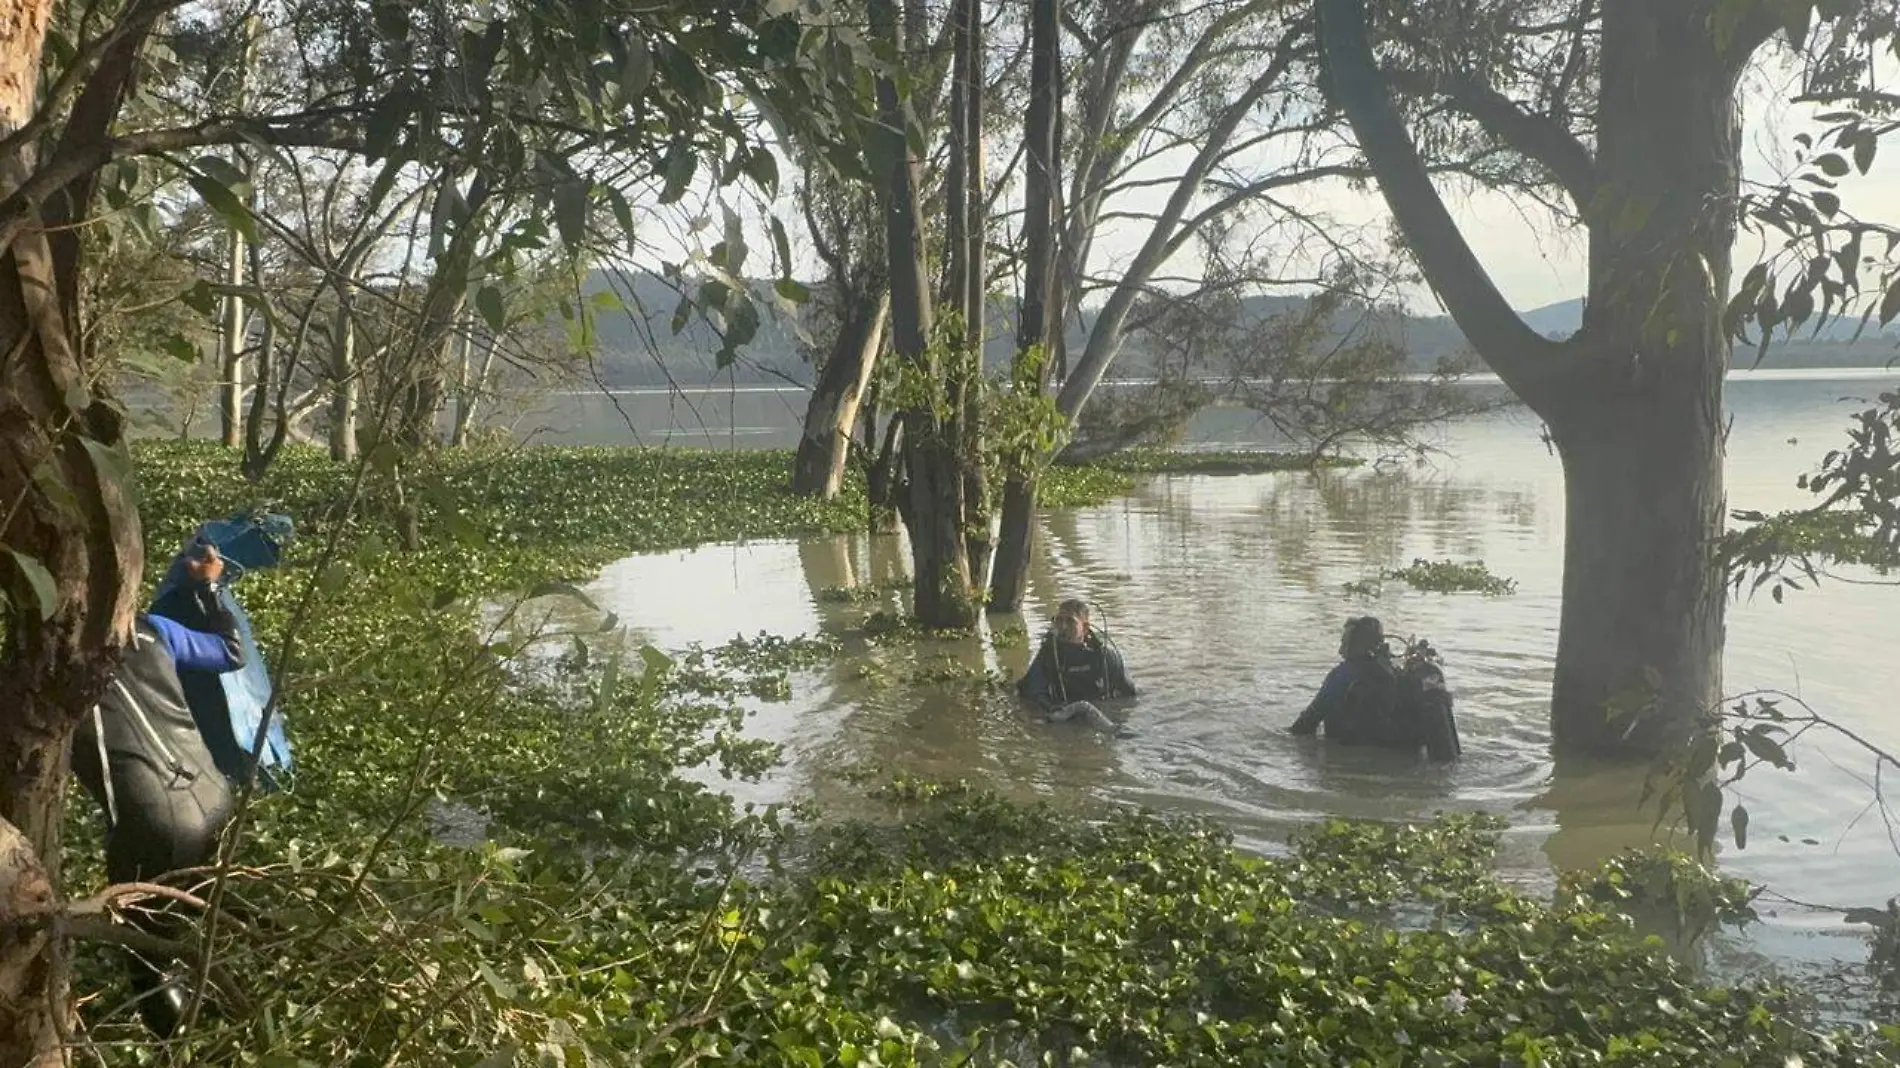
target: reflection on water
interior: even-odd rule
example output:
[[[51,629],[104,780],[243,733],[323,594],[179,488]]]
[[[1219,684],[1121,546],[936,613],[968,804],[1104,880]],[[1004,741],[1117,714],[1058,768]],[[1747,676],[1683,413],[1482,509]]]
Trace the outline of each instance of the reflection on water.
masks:
[[[914,685],[906,676],[946,657],[970,670],[1021,674],[1030,651],[981,638],[909,649],[866,645],[859,628],[866,607],[822,601],[822,587],[886,582],[904,573],[906,549],[898,538],[862,536],[724,546],[630,558],[605,571],[591,592],[643,640],[669,646],[760,632],[839,634],[853,655],[796,678],[791,702],[758,705],[753,730],[786,745],[786,763],[769,781],[733,788],[743,800],[808,799],[835,813],[857,812],[862,793],[844,780],[856,768],[970,779],[1013,796],[1141,804],[1217,817],[1249,848],[1272,851],[1293,824],[1329,815],[1413,819],[1446,809],[1493,810],[1514,822],[1504,861],[1513,874],[1535,881],[1650,839],[1654,813],[1638,809],[1643,769],[1551,763],[1546,698],[1558,617],[1563,509],[1561,471],[1528,414],[1514,410],[1449,428],[1431,465],[1308,474],[1156,478],[1107,506],[1044,514],[1028,600],[1032,633],[1065,595],[1090,598],[1124,652],[1143,696],[1127,711],[1135,736],[1115,741],[1077,727],[1042,725],[1005,695],[962,684]],[[1882,641],[1900,591],[1838,584],[1776,604],[1740,602],[1731,613],[1728,688],[1786,687],[1875,741],[1900,748],[1900,725],[1885,703],[1900,687],[1900,666]],[[1727,868],[1805,900],[1871,905],[1900,889],[1900,860],[1880,818],[1854,819],[1870,798],[1864,762],[1842,746],[1805,748],[1797,775],[1757,771],[1736,791],[1754,813],[1751,848],[1723,854]],[[1428,636],[1443,653],[1458,702],[1465,757],[1451,768],[1423,767],[1387,754],[1334,751],[1284,732],[1331,664],[1340,619],[1371,609],[1394,635]],[[1805,503],[1793,483],[1844,430],[1848,413],[1835,399],[1869,392],[1874,382],[1746,381],[1731,389],[1730,504],[1771,510]],[[1373,603],[1346,596],[1343,585],[1417,557],[1479,559],[1519,584],[1513,597],[1440,596],[1391,586]],[[1195,428],[1198,442],[1258,444],[1258,426],[1234,413],[1210,413]],[[1787,914],[1778,930],[1831,925],[1828,944],[1842,943],[1837,922]]]

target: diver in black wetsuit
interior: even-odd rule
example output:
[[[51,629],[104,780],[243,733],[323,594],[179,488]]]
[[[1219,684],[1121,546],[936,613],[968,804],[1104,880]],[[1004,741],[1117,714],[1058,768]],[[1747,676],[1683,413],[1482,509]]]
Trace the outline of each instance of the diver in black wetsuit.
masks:
[[[1017,684],[1018,694],[1039,704],[1051,722],[1081,718],[1101,730],[1114,732],[1120,729],[1093,705],[1095,701],[1137,694],[1118,649],[1091,626],[1088,603],[1073,598],[1060,604],[1051,633],[1045,637],[1030,667]]]
[[[162,615],[140,615],[120,666],[99,704],[82,720],[73,743],[73,771],[106,816],[106,870],[111,883],[151,881],[171,871],[202,866],[214,858],[219,836],[233,808],[230,786],[207,750],[183,691],[179,668],[227,673],[245,662],[235,619],[218,603],[217,586],[224,566],[215,549],[208,547],[188,564],[190,581],[185,589],[208,631],[191,629]],[[143,1019],[151,1030],[164,1037],[176,1031],[184,1005],[184,990],[176,980],[168,980],[157,964],[128,953],[128,967]],[[167,933],[174,925],[158,910],[139,914],[138,923],[154,933]]]

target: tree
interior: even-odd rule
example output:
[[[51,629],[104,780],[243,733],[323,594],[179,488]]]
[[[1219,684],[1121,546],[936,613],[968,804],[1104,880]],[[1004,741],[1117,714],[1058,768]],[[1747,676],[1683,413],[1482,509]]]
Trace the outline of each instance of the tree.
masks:
[[[1219,0],[1202,4],[1171,0],[1091,0],[1069,5],[1060,22],[1081,56],[1069,80],[1073,94],[1063,113],[1074,117],[1060,136],[1068,189],[1060,204],[1058,271],[1052,300],[1065,319],[1087,328],[1079,354],[1066,351],[1066,330],[1051,337],[1060,387],[1054,402],[1062,417],[1076,423],[1138,324],[1132,318],[1138,303],[1159,294],[1204,286],[1191,269],[1169,275],[1168,264],[1188,258],[1207,235],[1249,229],[1278,238],[1287,249],[1313,245],[1319,252],[1280,277],[1256,276],[1257,289],[1324,287],[1332,271],[1383,256],[1383,252],[1331,234],[1325,220],[1287,203],[1287,192],[1321,182],[1370,176],[1338,129],[1337,115],[1318,90],[1311,8],[1294,0]],[[1498,184],[1518,185],[1521,167],[1453,145],[1434,154],[1432,168],[1479,175]],[[1132,226],[1140,240],[1133,254],[1104,264],[1095,253],[1096,236],[1109,226]],[[1015,545],[1031,535],[1027,511],[1009,511],[1002,535],[1015,568]],[[992,582],[992,610],[1012,610],[1021,575],[1004,574]],[[1084,313],[1084,301],[1099,296],[1100,308]],[[1143,203],[1159,194],[1158,209]],[[1046,462],[1046,454],[1018,466]]]
[[[0,354],[0,490],[7,671],[0,692],[0,981],[0,1064],[57,1065],[70,1017],[57,919],[58,834],[71,731],[109,677],[136,610],[145,548],[129,482],[123,413],[99,393],[82,338],[83,230],[102,181],[128,166],[177,166],[204,200],[235,226],[253,221],[225,167],[188,157],[194,150],[242,143],[266,150],[323,146],[380,161],[385,182],[412,165],[439,173],[461,156],[470,132],[535,150],[538,167],[517,193],[531,209],[503,242],[580,245],[593,210],[610,211],[631,230],[630,190],[658,185],[662,202],[680,197],[705,158],[719,161],[714,180],[776,186],[776,163],[755,132],[757,110],[730,106],[733,90],[834,151],[846,167],[860,109],[851,77],[865,62],[848,38],[812,29],[775,2],[608,4],[558,0],[498,6],[484,23],[450,3],[377,4],[366,21],[358,3],[312,0],[266,11],[299,45],[294,92],[259,94],[242,109],[171,125],[131,121],[127,101],[153,88],[141,79],[151,36],[216,23],[220,12],[171,0],[131,0],[106,8],[31,0],[0,7]],[[729,312],[750,305],[741,293],[723,303]]]
[[[1048,388],[1060,318],[1057,282],[1057,235],[1062,94],[1061,73],[1061,0],[1032,0],[1030,15],[1031,88],[1025,136],[1025,160],[1023,296],[1018,314],[1016,367],[1024,392],[1039,399]],[[1025,448],[1004,452],[1005,479],[999,538],[991,576],[989,606],[992,611],[1014,611],[1020,606],[1026,587],[1036,507],[1039,449]]]
[[[1723,388],[1731,350],[1724,314],[1741,191],[1738,82],[1778,31],[1807,48],[1816,4],[1717,0],[1410,7],[1369,21],[1364,0],[1316,0],[1332,95],[1347,115],[1401,232],[1428,279],[1485,362],[1547,423],[1565,468],[1567,505],[1562,612],[1552,701],[1553,741],[1569,750],[1653,749],[1687,729],[1719,698],[1725,605],[1724,574],[1710,547],[1723,531]],[[1375,57],[1372,30],[1384,32],[1417,64],[1392,78],[1431,90],[1503,146],[1543,168],[1589,234],[1589,281],[1583,328],[1565,342],[1540,337],[1514,313],[1479,263],[1432,185]],[[1626,728],[1608,713],[1636,708],[1653,711]],[[1854,5],[1818,4],[1823,19],[1843,18]]]
[[[901,91],[894,73],[885,70],[875,79],[880,117],[865,146],[880,191],[891,289],[891,324],[894,352],[903,361],[894,402],[902,424],[904,485],[898,499],[911,544],[915,577],[913,610],[922,625],[941,628],[970,626],[975,617],[971,567],[964,531],[965,499],[962,398],[950,386],[956,357],[947,358],[939,336],[928,272],[921,194],[921,162],[915,151],[922,138],[909,97]],[[893,58],[902,54],[905,39],[893,0],[873,0],[870,9],[872,34]]]
[[[887,334],[890,309],[887,259],[882,239],[876,191],[865,183],[843,179],[819,166],[807,166],[798,194],[809,235],[826,272],[809,307],[820,324],[813,349],[823,360],[808,404],[793,467],[793,491],[831,499],[841,489],[854,430]]]

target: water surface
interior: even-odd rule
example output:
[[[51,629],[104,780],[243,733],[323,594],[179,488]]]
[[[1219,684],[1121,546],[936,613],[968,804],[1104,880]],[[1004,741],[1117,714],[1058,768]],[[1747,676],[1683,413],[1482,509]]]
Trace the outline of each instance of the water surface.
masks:
[[[836,633],[859,655],[795,677],[791,701],[757,705],[753,731],[786,745],[786,764],[764,783],[727,787],[746,800],[809,799],[840,815],[862,810],[861,792],[845,775],[861,768],[970,779],[1016,796],[1138,804],[1215,816],[1248,848],[1274,851],[1291,827],[1329,814],[1411,820],[1442,810],[1488,810],[1510,818],[1504,867],[1532,883],[1650,839],[1654,812],[1638,808],[1642,769],[1552,763],[1546,705],[1558,618],[1564,502],[1560,466],[1528,412],[1512,408],[1444,429],[1429,462],[1310,474],[1155,477],[1107,506],[1043,514],[1028,600],[1031,631],[1068,595],[1090,598],[1126,656],[1142,697],[1120,710],[1137,734],[1121,741],[1036,722],[1006,697],[971,686],[906,684],[906,676],[937,661],[1019,675],[1030,650],[976,639],[913,650],[865,646],[860,630],[865,606],[826,602],[821,589],[901,577],[908,559],[900,538],[863,536],[727,545],[633,557],[606,569],[591,590],[641,640],[665,646],[721,642],[739,633]],[[1721,851],[1723,866],[1800,900],[1873,905],[1900,891],[1900,849],[1873,801],[1872,763],[1848,745],[1823,741],[1802,746],[1797,774],[1757,770],[1734,792],[1754,813],[1750,847]],[[1785,602],[1738,600],[1730,614],[1726,689],[1785,688],[1876,743],[1900,749],[1900,723],[1889,703],[1900,690],[1900,665],[1885,642],[1900,613],[1900,589],[1835,583]],[[1465,758],[1437,769],[1378,754],[1338,751],[1284,733],[1332,663],[1341,619],[1368,610],[1382,616],[1390,634],[1427,636],[1442,652],[1457,700]],[[1738,376],[1730,390],[1729,504],[1772,511],[1808,502],[1793,482],[1841,439],[1852,410],[1839,399],[1891,387],[1892,376],[1852,371],[1830,379],[1810,373]],[[683,398],[657,394],[555,398],[529,419],[553,440],[630,442],[629,422],[651,443],[782,446],[794,440],[803,398],[794,391],[715,392]],[[1478,559],[1519,585],[1511,597],[1421,594],[1391,583],[1375,601],[1347,595],[1344,585],[1420,557]],[[1857,934],[1827,915],[1780,907],[1762,946],[1779,960],[1864,956]],[[1191,445],[1253,447],[1271,438],[1249,414],[1222,409],[1196,422]]]

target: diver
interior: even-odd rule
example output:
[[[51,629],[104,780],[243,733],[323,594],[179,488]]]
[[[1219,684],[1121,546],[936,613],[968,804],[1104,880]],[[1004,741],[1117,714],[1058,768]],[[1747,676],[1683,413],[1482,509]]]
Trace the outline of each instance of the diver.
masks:
[[[1434,761],[1451,761],[1462,753],[1452,712],[1452,701],[1436,652],[1425,641],[1411,643],[1396,664],[1379,619],[1369,616],[1347,619],[1339,648],[1340,662],[1329,672],[1316,696],[1289,729],[1294,735],[1312,735],[1323,729],[1327,740],[1348,746],[1368,745],[1417,752],[1422,746]]]
[[[224,563],[215,547],[205,545],[187,561],[183,595],[193,603],[205,629],[191,629],[161,614],[140,614],[117,671],[99,703],[81,721],[73,742],[72,770],[106,817],[106,874],[112,883],[153,881],[167,873],[206,865],[214,859],[220,835],[233,810],[232,788],[209,752],[183,691],[180,668],[225,673],[243,667],[244,653],[234,616],[218,602]],[[159,964],[128,951],[127,964],[142,1019],[160,1037],[175,1033],[185,1006],[185,989],[180,979],[167,977]],[[137,914],[136,924],[151,933],[175,939],[177,922],[158,908]]]
[[[1092,626],[1090,608],[1084,600],[1068,599],[1060,604],[1051,632],[1047,634],[1024,676],[1017,682],[1017,693],[1041,706],[1048,722],[1081,720],[1098,729],[1119,734],[1121,729],[1094,705],[1094,701],[1136,696],[1136,689],[1127,673],[1122,655],[1109,638]]]

